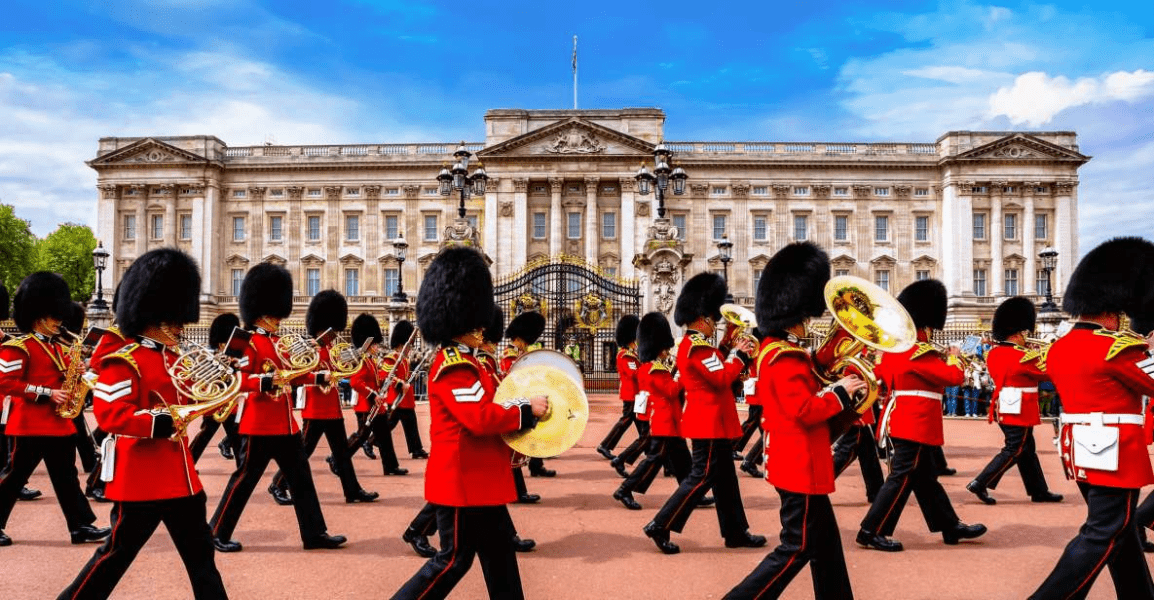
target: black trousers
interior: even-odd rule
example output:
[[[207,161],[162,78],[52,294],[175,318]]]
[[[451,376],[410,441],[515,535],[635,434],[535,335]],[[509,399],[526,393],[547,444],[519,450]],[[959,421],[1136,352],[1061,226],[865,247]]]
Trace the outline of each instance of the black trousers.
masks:
[[[394,600],[418,599],[431,600],[446,598],[471,567],[475,557],[479,559],[490,600],[519,600],[524,598],[516,555],[512,542],[515,531],[507,507],[500,505],[480,507],[457,507],[435,506],[437,526],[440,532],[440,551],[426,562],[416,574],[393,596]]]
[[[1036,450],[1032,427],[1025,427],[999,424],[1005,438],[1005,445],[976,478],[980,485],[995,490],[1006,471],[1016,464],[1028,495],[1035,496],[1049,492]]]
[[[236,461],[239,465],[241,458],[240,452],[241,440],[235,413],[228,416],[223,422],[219,422],[210,416],[202,418],[199,431],[190,443],[190,449],[194,462],[198,461],[210,443],[217,430],[223,426],[225,433],[225,443],[231,446]]]
[[[712,488],[716,502],[715,506],[722,537],[726,539],[740,539],[747,531],[749,526],[745,514],[733,459],[732,441],[728,439],[693,440],[692,465],[688,476],[683,479],[677,489],[655,516],[654,522],[661,530],[681,532],[691,513],[708,490]]]
[[[92,434],[89,430],[88,425],[83,413],[72,419],[73,424],[76,431],[76,443],[77,453],[84,471],[90,473],[96,468],[98,455]]]
[[[834,511],[827,495],[808,495],[778,489],[781,499],[780,518],[782,523],[781,542],[750,574],[723,598],[731,600],[752,600],[779,597],[797,574],[808,563],[811,570],[815,600],[852,600],[853,595]]]
[[[1057,599],[1085,599],[1104,565],[1109,568],[1117,598],[1140,600],[1154,598],[1154,584],[1139,541],[1138,531],[1134,516],[1139,490],[1108,487],[1079,483],[1079,489],[1087,504],[1087,518],[1077,534],[1066,547],[1055,568],[1030,598],[1038,600]]]
[[[839,476],[856,458],[860,467],[865,485],[867,498],[872,502],[882,487],[884,478],[876,446],[876,440],[870,427],[854,425],[834,444],[833,453],[835,476]]]
[[[8,468],[0,477],[0,530],[6,528],[13,508],[19,495],[40,462],[44,461],[54,491],[70,531],[74,531],[85,525],[91,525],[97,519],[81,489],[76,464],[75,436],[65,436],[9,436],[10,455]]]
[[[1138,505],[1136,513],[1136,522],[1140,529],[1139,533],[1144,537],[1144,533],[1140,528],[1154,529],[1154,492],[1151,492],[1142,503]]]
[[[649,445],[649,423],[635,418],[634,422],[639,434],[637,438],[619,454],[618,459],[624,463],[632,465],[641,455]]]
[[[512,466],[512,473],[516,491],[519,497],[524,496],[528,493],[524,475],[522,468],[519,466]]]
[[[429,536],[437,532],[437,523],[436,518],[437,510],[437,506],[430,503],[426,502],[408,527],[413,530],[419,535]]]
[[[377,447],[383,468],[385,472],[399,468],[399,463],[393,443],[389,421],[389,417],[383,414],[378,414],[368,426],[360,425],[359,430],[349,437],[347,445],[348,453],[350,457],[365,443],[371,438],[373,445]],[[365,417],[359,417],[358,422],[363,423]]]
[[[764,462],[764,449],[765,435],[763,431],[756,442],[751,447],[745,456],[743,462],[748,464],[757,465]]]
[[[0,424],[0,476],[7,470],[9,455],[9,438],[6,434],[6,424]],[[3,399],[0,399],[0,410],[2,410],[2,405]]]
[[[613,426],[599,445],[611,451],[617,446],[624,434],[628,429],[629,425],[637,422],[634,411],[634,401],[623,401],[622,417]]]
[[[352,451],[348,448],[346,432],[343,419],[321,420],[305,419],[301,434],[303,438],[303,451],[306,459],[313,455],[321,437],[325,437],[337,467],[337,474],[340,479],[344,496],[349,499],[357,494],[361,488],[351,461]],[[290,490],[288,479],[283,470],[278,470],[274,476],[272,485],[282,490]]]
[[[164,500],[140,502],[115,502],[110,514],[112,534],[96,552],[70,585],[58,596],[58,600],[103,599],[108,597],[134,560],[139,552],[161,523],[165,525],[188,574],[194,597],[198,600],[226,599],[227,595],[219,572],[215,564],[211,530],[206,522],[206,496],[203,491],[193,496]]]
[[[418,423],[415,409],[397,408],[390,414],[390,431],[394,430],[399,422],[402,427],[406,442],[408,452],[410,455],[423,451],[423,444],[420,435]]]
[[[294,500],[294,508],[302,540],[315,539],[326,533],[327,529],[302,444],[300,435],[262,436],[242,435],[243,460],[238,470],[233,473],[223,493],[222,498],[210,523],[215,537],[229,541],[251,495],[264,473],[270,461],[275,461],[287,478]]]
[[[746,446],[756,431],[760,431],[760,426],[763,409],[762,405],[748,405],[748,411],[747,418],[742,424],[742,435],[735,444],[734,448],[736,452],[743,452]]]
[[[679,484],[688,476],[692,466],[692,458],[685,440],[679,437],[650,437],[646,457],[630,475],[624,481],[620,490],[645,494],[663,466],[669,464]]]
[[[891,438],[894,448],[890,474],[885,481],[861,524],[861,529],[889,537],[893,532],[911,493],[915,496],[930,532],[938,532],[956,525],[960,522],[945,491],[937,479],[940,466],[933,450],[935,447],[897,438]]]

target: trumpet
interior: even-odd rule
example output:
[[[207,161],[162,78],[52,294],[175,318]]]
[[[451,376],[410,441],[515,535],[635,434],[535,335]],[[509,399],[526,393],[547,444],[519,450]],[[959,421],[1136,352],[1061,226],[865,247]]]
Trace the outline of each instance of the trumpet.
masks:
[[[719,346],[731,349],[735,347],[737,340],[749,340],[755,349],[758,345],[758,340],[750,331],[757,326],[755,314],[753,312],[737,304],[725,304],[720,307],[721,316],[728,324]]]
[[[242,382],[241,376],[227,363],[225,358],[204,347],[187,340],[181,340],[180,355],[167,371],[178,393],[193,400],[192,404],[167,406],[165,410],[172,416],[174,431],[171,440],[184,436],[189,425],[198,418],[211,414],[219,423],[226,419],[237,402]]]
[[[974,362],[981,357],[975,356],[970,356],[960,351],[955,357],[961,364],[964,370],[968,370],[973,367]],[[926,343],[935,351],[945,357],[951,356],[950,348],[939,342],[931,341]]]

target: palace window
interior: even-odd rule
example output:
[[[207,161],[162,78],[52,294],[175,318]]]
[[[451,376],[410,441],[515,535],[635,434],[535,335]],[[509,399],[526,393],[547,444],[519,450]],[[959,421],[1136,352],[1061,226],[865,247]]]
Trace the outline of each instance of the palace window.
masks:
[[[472,228],[477,229],[478,227],[478,216],[474,214],[472,215],[466,215],[465,220]]]
[[[359,270],[354,268],[345,269],[345,296],[348,297],[359,295]]]
[[[231,269],[231,280],[232,296],[239,296],[245,275],[245,271],[242,269]]]
[[[711,190],[711,194],[717,196],[726,194],[726,187],[722,186],[714,186]]]
[[[756,297],[763,271],[764,270],[755,268],[754,267],[752,275],[752,291],[751,296]]]
[[[306,271],[306,294],[311,297],[319,293],[320,289],[320,268],[308,268]]]
[[[246,239],[245,226],[245,217],[239,216],[232,218],[232,237],[234,242],[241,242]]]
[[[834,237],[835,241],[848,241],[848,216],[844,215],[835,215]]]
[[[321,197],[321,189],[317,188],[310,188],[307,192],[308,197],[318,198]]]
[[[247,191],[242,189],[233,190],[232,198],[242,199],[247,197]]]
[[[984,186],[972,186],[971,189],[971,193],[976,194],[984,194],[988,192],[988,188]]]
[[[727,219],[726,215],[713,215],[712,220],[712,238],[715,240],[721,240],[726,234]]]
[[[617,238],[617,222],[616,218],[617,216],[615,212],[606,212],[602,214],[602,238],[609,240]]]
[[[833,190],[833,196],[838,197],[849,197],[849,189],[845,187],[835,187]]]
[[[929,216],[915,216],[915,241],[924,242],[929,240]]]
[[[978,240],[986,240],[986,215],[983,213],[973,213],[973,239]]]
[[[794,186],[793,189],[793,196],[810,196],[810,188],[805,186]]]
[[[320,223],[321,219],[320,216],[311,215],[307,217],[307,232],[309,241],[319,241],[321,238],[321,228]]]
[[[345,220],[346,241],[359,241],[359,215],[346,215]]]
[[[1040,296],[1046,296],[1049,292],[1049,281],[1047,278],[1047,271],[1043,269],[1036,270],[1036,293]]]
[[[914,192],[915,197],[929,197],[929,192],[928,188],[917,188]]]
[[[1015,191],[1015,187],[1013,186],[1006,186],[1004,187],[1003,188],[1003,193],[1008,193],[1006,194],[1014,193]]]
[[[835,276],[849,276],[850,272],[849,269],[835,269],[835,273],[834,271]]]
[[[388,240],[393,240],[399,237],[399,218],[395,215],[386,215],[385,220],[385,238]]]
[[[425,188],[424,191],[424,195],[429,196],[434,196],[438,195],[438,189],[436,188]]]
[[[571,212],[566,214],[567,220],[567,235],[568,239],[581,239],[581,213]]]
[[[681,240],[685,240],[686,232],[686,214],[676,214],[672,216],[672,222],[673,226],[677,231],[677,238]]]
[[[384,293],[386,297],[390,297],[398,292],[399,270],[394,268],[389,268],[384,270]]]
[[[279,188],[277,189],[273,189],[269,191],[270,198],[282,198],[284,195],[284,188]]]
[[[279,216],[271,216],[270,219],[269,239],[273,242],[280,242],[283,238],[283,217]]]
[[[880,187],[878,188],[874,188],[874,195],[880,197],[886,197],[890,195],[890,188],[885,188]]]
[[[424,215],[424,241],[437,241],[437,215]]]
[[[888,241],[888,216],[880,215],[875,215],[875,241],[882,242]]]
[[[163,238],[164,228],[164,219],[163,215],[156,214],[150,216],[150,238],[154,240],[158,240]]]
[[[610,278],[617,278],[617,268],[610,266],[608,267],[604,267],[602,270],[605,275]]]
[[[753,221],[753,237],[755,241],[767,241],[767,217],[763,216],[754,216]]]
[[[915,273],[915,279],[918,281],[926,280],[930,278],[930,270],[917,270]]]
[[[769,191],[767,186],[753,186],[750,194],[758,196],[763,196],[768,195]]]
[[[1048,215],[1044,214],[1036,214],[1034,227],[1035,229],[1035,239],[1040,240],[1044,240],[1048,239]]]
[[[875,284],[883,290],[888,292],[890,288],[890,270],[878,270],[875,274]]]
[[[974,292],[976,296],[983,297],[987,295],[987,289],[986,285],[987,281],[987,273],[985,269],[974,269],[973,274],[973,282]]]
[[[400,192],[399,188],[386,188],[384,192],[386,196],[399,196]]]
[[[547,216],[545,212],[535,212],[533,215],[533,239],[545,239],[547,234]]]
[[[1004,215],[1004,239],[1009,240],[1017,239],[1017,214],[1013,213],[1008,213]]]
[[[192,236],[192,216],[189,214],[183,214],[179,216],[180,238],[182,240],[191,240]]]
[[[1005,269],[1004,273],[1005,279],[1005,294],[1008,296],[1013,296],[1018,295],[1019,291],[1018,269]]]
[[[351,197],[360,197],[360,188],[346,188],[345,193],[346,191],[346,196]]]
[[[123,232],[123,238],[128,241],[135,240],[136,236],[136,219],[135,215],[124,215],[123,222],[124,227]]]
[[[806,215],[794,215],[794,240],[799,241],[803,241],[807,239],[807,222],[808,220]]]

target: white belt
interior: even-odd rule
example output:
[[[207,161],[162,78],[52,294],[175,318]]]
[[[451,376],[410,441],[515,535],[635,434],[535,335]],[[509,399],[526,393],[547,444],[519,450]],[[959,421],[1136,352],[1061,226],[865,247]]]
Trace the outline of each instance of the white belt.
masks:
[[[937,401],[941,401],[943,397],[942,393],[918,390],[900,390],[895,392],[891,395],[895,398],[905,396],[919,397]]]
[[[1038,387],[1011,387],[1007,386],[1000,389],[1003,391],[1007,391],[1012,392],[1017,391],[1023,394],[1030,393],[1038,394]]]
[[[1063,424],[1094,424],[1100,422],[1105,425],[1117,425],[1121,424],[1132,425],[1145,425],[1145,415],[1137,414],[1088,413],[1082,414],[1063,413],[1060,418]]]

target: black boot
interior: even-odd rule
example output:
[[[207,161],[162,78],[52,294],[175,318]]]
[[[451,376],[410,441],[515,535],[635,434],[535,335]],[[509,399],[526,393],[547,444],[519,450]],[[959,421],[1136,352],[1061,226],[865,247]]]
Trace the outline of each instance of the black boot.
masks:
[[[293,505],[293,500],[287,490],[280,489],[271,483],[267,490],[278,505],[285,506]]]
[[[402,540],[411,546],[418,555],[425,558],[432,558],[437,552],[436,548],[432,547],[426,536],[418,534],[412,527],[408,527],[402,536]]]
[[[1064,499],[1063,495],[1054,493],[1049,491],[1043,493],[1031,496],[1031,501],[1037,503],[1053,503],[1060,502]]]
[[[339,535],[333,536],[326,533],[318,537],[306,541],[302,544],[305,550],[320,549],[337,549],[347,542],[347,538]]]
[[[227,553],[240,552],[243,548],[240,542],[232,540],[224,540],[214,537],[213,542],[214,547],[218,552]]]
[[[903,545],[898,541],[861,529],[858,533],[855,540],[858,545],[868,548],[871,548],[886,552],[898,552],[903,550]]]
[[[987,532],[987,528],[982,524],[967,525],[960,522],[952,527],[942,531],[943,539],[947,545],[956,545],[961,539],[973,539],[979,537]]]
[[[765,477],[765,475],[758,467],[755,463],[751,463],[743,460],[742,464],[740,466],[741,471],[745,472],[751,476],[760,479]]]
[[[380,495],[376,492],[369,492],[363,489],[361,489],[350,495],[345,498],[346,503],[363,503],[374,502]]]
[[[630,491],[623,490],[619,488],[612,495],[614,499],[622,503],[628,510],[640,510],[643,508],[635,499]]]
[[[329,455],[325,459],[331,473],[339,476],[339,471],[336,463],[333,456]]]
[[[90,542],[97,542],[102,541],[109,536],[111,532],[111,528],[97,528],[91,525],[84,525],[78,529],[70,532],[71,544],[80,544]]]
[[[223,458],[230,460],[234,460],[234,454],[231,445],[226,442],[226,440],[222,440],[218,445],[218,449]]]
[[[365,456],[372,460],[378,459],[371,444],[366,443],[361,446],[365,455]]]
[[[981,485],[976,479],[967,484],[966,489],[972,493],[982,502],[988,505],[995,505],[997,500],[989,496],[987,488]]]
[[[523,539],[518,535],[514,535],[512,542],[515,551],[523,553],[532,551],[536,547],[536,542],[531,539]]]
[[[676,544],[670,541],[670,536],[668,531],[658,528],[655,523],[651,521],[650,523],[643,527],[643,531],[656,545],[664,554],[670,555],[679,553],[680,549]]]
[[[18,500],[25,501],[35,500],[35,499],[40,497],[42,494],[41,490],[32,489],[25,487],[20,491],[18,496]]]

